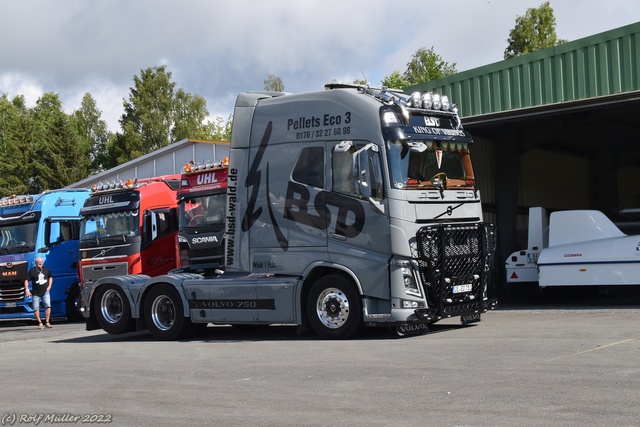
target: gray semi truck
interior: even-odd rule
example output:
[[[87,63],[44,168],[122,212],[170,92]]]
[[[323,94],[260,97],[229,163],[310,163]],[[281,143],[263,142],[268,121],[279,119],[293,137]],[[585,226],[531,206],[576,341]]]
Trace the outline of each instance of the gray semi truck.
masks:
[[[385,88],[331,83],[323,91],[295,94],[269,92],[240,93],[235,104],[227,187],[225,267],[205,274],[177,273],[150,278],[144,275],[115,276],[101,279],[82,291],[88,330],[102,328],[111,333],[148,329],[157,340],[176,340],[197,332],[209,323],[240,325],[293,324],[301,330],[311,329],[324,339],[347,339],[366,327],[392,327],[402,335],[421,332],[443,318],[459,317],[462,323],[476,322],[498,302],[487,294],[491,263],[496,241],[494,225],[483,222],[481,201],[471,162],[472,137],[462,127],[456,108],[446,97],[430,93],[409,95]]]

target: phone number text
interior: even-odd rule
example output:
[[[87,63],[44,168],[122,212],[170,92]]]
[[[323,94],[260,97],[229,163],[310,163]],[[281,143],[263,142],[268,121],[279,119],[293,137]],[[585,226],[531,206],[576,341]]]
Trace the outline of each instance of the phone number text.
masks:
[[[350,133],[350,129],[349,125],[344,127],[338,127],[325,129],[313,130],[308,130],[304,131],[296,132],[296,139],[299,140],[311,139],[328,137],[332,136],[349,135]]]

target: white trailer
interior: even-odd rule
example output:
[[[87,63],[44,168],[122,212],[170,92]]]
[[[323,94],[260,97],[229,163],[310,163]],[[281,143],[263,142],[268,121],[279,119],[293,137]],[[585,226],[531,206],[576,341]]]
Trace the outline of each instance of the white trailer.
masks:
[[[640,236],[630,236],[624,233],[607,217],[601,211],[591,210],[575,210],[552,212],[547,226],[547,216],[544,208],[536,207],[530,209],[529,226],[529,243],[527,249],[515,252],[508,257],[505,264],[508,284],[516,284],[522,282],[537,282],[541,288],[556,286],[589,286],[640,285]]]

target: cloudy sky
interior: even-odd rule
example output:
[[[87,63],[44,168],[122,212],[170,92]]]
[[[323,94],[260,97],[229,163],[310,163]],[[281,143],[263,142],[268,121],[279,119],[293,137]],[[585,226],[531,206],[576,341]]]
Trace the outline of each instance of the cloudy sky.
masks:
[[[166,65],[178,87],[205,98],[211,115],[226,118],[231,114],[237,93],[250,90],[262,90],[268,73],[281,77],[288,92],[319,90],[331,78],[346,81],[365,78],[374,86],[395,70],[403,72],[413,53],[421,47],[430,48],[462,71],[502,60],[509,32],[514,27],[516,17],[525,14],[528,8],[540,6],[544,0],[465,0],[447,1],[425,0],[216,0],[47,0],[0,1],[0,94],[24,95],[30,107],[45,92],[57,92],[68,113],[78,108],[84,92],[92,93],[112,133],[120,130],[118,123],[124,99],[128,99],[134,76],[147,67]],[[636,0],[550,0],[557,21],[556,30],[559,37],[570,41],[640,21],[640,2]]]

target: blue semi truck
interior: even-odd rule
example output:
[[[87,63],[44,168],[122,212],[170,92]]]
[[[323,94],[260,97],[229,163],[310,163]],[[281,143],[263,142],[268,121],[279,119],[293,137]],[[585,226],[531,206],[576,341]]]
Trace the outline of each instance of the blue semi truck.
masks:
[[[54,280],[50,293],[52,306],[51,311],[51,318],[66,318],[73,321],[82,320],[77,266],[78,258],[79,212],[90,193],[87,189],[67,189],[46,191],[40,194],[3,197],[0,201],[0,319],[35,319],[32,307],[32,298],[25,296],[24,282],[28,271],[34,264],[35,257],[42,257],[45,265],[51,270]]]

